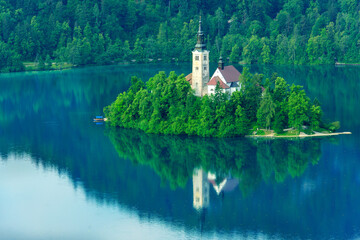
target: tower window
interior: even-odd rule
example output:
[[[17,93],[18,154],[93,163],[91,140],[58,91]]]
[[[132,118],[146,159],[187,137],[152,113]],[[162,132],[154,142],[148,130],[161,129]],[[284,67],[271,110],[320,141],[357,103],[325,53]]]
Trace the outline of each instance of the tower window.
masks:
[[[199,60],[199,56],[195,56],[195,60],[198,61]]]
[[[205,54],[204,58],[205,62],[207,60],[207,56]]]
[[[197,68],[196,66],[195,70],[199,70],[198,66]]]
[[[197,196],[196,199],[197,204],[200,200]]]
[[[204,70],[207,70],[207,67],[205,65]]]

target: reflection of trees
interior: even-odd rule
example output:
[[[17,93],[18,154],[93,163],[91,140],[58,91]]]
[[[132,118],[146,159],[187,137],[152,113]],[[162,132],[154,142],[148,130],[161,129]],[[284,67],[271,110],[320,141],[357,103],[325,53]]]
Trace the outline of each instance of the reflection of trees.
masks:
[[[284,140],[260,141],[256,142],[250,139],[243,138],[235,139],[208,139],[193,137],[150,135],[145,133],[130,129],[108,129],[107,133],[120,157],[125,158],[129,158],[132,162],[143,165],[148,165],[165,181],[169,182],[173,188],[179,186],[183,188],[192,175],[194,168],[202,166],[206,171],[215,172],[219,176],[223,176],[230,175],[241,180],[240,187],[243,193],[246,194],[252,190],[263,179],[267,182],[281,182],[285,180],[287,176],[298,177],[303,174],[309,163],[315,164],[319,161],[320,155],[320,139],[296,140]]]
[[[0,126],[6,126],[17,121],[37,121],[61,118],[70,115],[66,112],[75,109],[78,111],[85,111],[91,109],[95,109],[100,113],[104,105],[102,97],[109,98],[107,102],[110,102],[110,97],[116,95],[120,84],[115,80],[119,78],[116,74],[106,75],[100,71],[92,69],[79,69],[62,72],[26,73],[19,73],[11,75],[6,75],[0,77]],[[119,88],[125,88],[128,84],[128,80],[126,79]],[[96,81],[90,81],[93,77]]]

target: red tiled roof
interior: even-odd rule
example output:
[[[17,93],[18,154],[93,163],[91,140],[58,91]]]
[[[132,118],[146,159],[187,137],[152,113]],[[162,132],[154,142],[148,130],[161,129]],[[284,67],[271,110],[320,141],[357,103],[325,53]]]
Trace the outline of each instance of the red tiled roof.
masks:
[[[185,78],[186,78],[186,82],[187,80],[190,84],[191,86],[192,82],[192,73],[188,74]]]
[[[227,83],[234,82],[238,82],[239,80],[240,72],[232,65],[228,66],[225,66],[224,69],[219,69],[221,73],[225,79]]]
[[[218,81],[220,84],[220,88],[224,89],[228,89],[230,87],[224,83],[218,76],[216,76],[212,78],[207,84],[208,85],[215,85],[216,87],[217,83]]]

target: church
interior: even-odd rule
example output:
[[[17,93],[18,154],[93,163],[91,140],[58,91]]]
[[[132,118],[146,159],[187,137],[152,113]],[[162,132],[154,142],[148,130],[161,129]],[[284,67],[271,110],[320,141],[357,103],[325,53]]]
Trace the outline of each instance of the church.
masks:
[[[186,76],[186,79],[194,90],[196,96],[203,96],[207,94],[214,94],[216,86],[218,83],[223,92],[231,94],[235,91],[241,90],[241,85],[239,81],[240,72],[233,66],[224,66],[224,64],[221,57],[220,57],[216,71],[215,71],[210,79],[209,75],[209,52],[206,48],[206,44],[204,42],[204,34],[201,29],[201,18],[199,24],[199,30],[197,34],[197,42],[195,48],[192,52],[192,73]]]

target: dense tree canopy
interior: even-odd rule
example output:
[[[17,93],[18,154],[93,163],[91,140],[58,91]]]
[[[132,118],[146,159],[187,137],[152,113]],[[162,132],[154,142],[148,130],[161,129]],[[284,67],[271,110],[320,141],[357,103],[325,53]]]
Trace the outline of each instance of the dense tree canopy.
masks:
[[[20,61],[41,61],[48,55],[51,60],[59,62],[67,62],[75,65],[94,64],[105,64],[114,62],[135,60],[139,62],[158,61],[191,61],[190,52],[195,45],[199,11],[203,13],[203,28],[206,35],[207,47],[212,52],[211,60],[217,60],[220,53],[234,62],[243,61],[250,63],[279,64],[333,64],[335,60],[342,62],[360,62],[360,1],[350,0],[245,0],[239,1],[227,0],[220,2],[212,0],[208,1],[186,0],[156,0],[142,1],[126,0],[122,1],[110,0],[37,0],[30,1],[16,0],[0,0],[0,54],[11,57],[1,58],[0,71],[18,71],[24,69]]]
[[[305,124],[311,134],[313,130],[320,130],[322,109],[317,100],[312,104],[301,86],[293,85],[289,88],[285,80],[275,75],[270,79],[263,80],[263,74],[251,74],[246,67],[240,77],[242,87],[240,91],[236,91],[231,95],[222,91],[219,85],[215,88],[215,93],[196,98],[190,85],[185,79],[184,75],[177,76],[173,71],[167,77],[164,72],[160,72],[150,79],[146,84],[136,77],[132,77],[130,89],[118,95],[117,99],[109,106],[104,108],[105,115],[109,119],[112,126],[140,129],[149,133],[179,135],[198,135],[204,137],[230,137],[246,135],[253,129],[273,127],[276,133],[281,133],[286,127],[292,127],[300,132]]]

